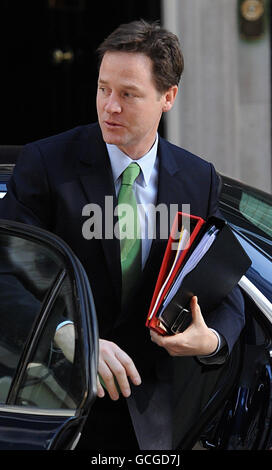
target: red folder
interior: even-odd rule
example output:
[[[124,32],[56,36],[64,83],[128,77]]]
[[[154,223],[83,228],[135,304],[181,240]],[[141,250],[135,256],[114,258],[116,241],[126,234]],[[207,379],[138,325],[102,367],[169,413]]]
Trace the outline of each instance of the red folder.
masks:
[[[163,335],[168,333],[161,327],[160,322],[156,315],[160,306],[164,299],[164,298],[172,284],[191,246],[202,226],[205,222],[202,218],[181,212],[177,212],[173,224],[163,260],[149,310],[146,322],[146,326],[154,330]],[[181,251],[178,258],[175,263],[177,251],[177,234],[182,233],[182,228],[184,221],[186,227],[189,227],[189,237],[185,247]]]

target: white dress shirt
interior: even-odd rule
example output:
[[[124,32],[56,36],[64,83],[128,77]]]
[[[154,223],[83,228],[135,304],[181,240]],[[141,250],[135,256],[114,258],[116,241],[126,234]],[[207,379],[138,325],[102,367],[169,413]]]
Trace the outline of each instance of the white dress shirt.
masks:
[[[112,144],[106,144],[111,164],[116,193],[117,197],[118,195],[121,184],[121,176],[123,172],[131,163],[136,162],[140,166],[141,171],[134,184],[134,191],[136,199],[138,205],[141,205],[141,209],[138,213],[141,229],[142,253],[142,268],[144,267],[149,254],[152,242],[152,226],[154,228],[155,220],[152,220],[152,214],[154,218],[154,212],[147,209],[149,205],[156,206],[158,181],[158,160],[157,156],[158,138],[158,134],[154,143],[151,149],[143,156],[136,161],[132,159],[124,153],[116,146]]]

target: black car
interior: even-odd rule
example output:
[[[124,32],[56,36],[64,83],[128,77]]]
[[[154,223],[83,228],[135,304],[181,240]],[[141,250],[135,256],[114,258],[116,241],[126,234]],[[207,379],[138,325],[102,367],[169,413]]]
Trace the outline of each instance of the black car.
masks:
[[[98,330],[91,288],[82,265],[68,246],[55,235],[38,228],[1,219],[0,224],[0,387],[0,449],[15,450],[75,449],[85,420],[96,397],[96,383],[98,348]],[[184,415],[182,437],[178,449],[206,449],[251,450],[272,448],[272,311],[272,196],[221,175],[220,210],[252,261],[252,265],[239,282],[244,296],[246,309],[246,325],[227,362],[222,366],[204,366],[195,360],[195,368],[181,379],[187,385],[181,387],[181,411]],[[58,324],[64,319],[72,320],[76,328],[74,361],[70,363],[54,343],[54,333]],[[13,168],[8,157],[6,163],[3,159],[0,168],[0,195],[4,197],[7,181]]]
[[[232,355],[233,366],[234,370],[230,377],[225,379],[225,385],[228,390],[224,399],[214,395],[202,413],[203,427],[199,426],[199,435],[195,437],[200,440],[202,447],[212,449],[248,450],[272,449],[272,443],[272,328],[272,196],[268,194],[225,176],[221,176],[220,210],[252,261],[252,265],[241,279],[239,284],[244,296],[246,315],[246,325]]]

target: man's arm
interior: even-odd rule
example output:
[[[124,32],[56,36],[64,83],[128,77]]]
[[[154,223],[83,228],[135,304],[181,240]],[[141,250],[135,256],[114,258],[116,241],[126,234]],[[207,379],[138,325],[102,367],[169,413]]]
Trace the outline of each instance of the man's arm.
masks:
[[[244,301],[243,296],[238,285],[237,285],[216,309],[210,313],[207,319],[207,324],[215,333],[219,335],[220,341],[220,347],[216,353],[197,357],[198,360],[204,364],[219,364],[224,363],[231,351],[234,344],[237,340],[245,324]],[[211,186],[208,204],[208,213],[207,218],[213,215],[218,217],[223,218],[219,208],[219,199],[222,183],[220,177],[211,163]]]

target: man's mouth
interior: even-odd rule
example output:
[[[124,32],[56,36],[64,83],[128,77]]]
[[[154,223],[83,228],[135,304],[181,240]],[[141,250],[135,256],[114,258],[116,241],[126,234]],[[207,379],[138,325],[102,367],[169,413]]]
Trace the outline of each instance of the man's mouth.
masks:
[[[107,127],[112,129],[116,128],[120,128],[123,127],[122,124],[110,121],[104,121],[104,123],[106,126]]]

